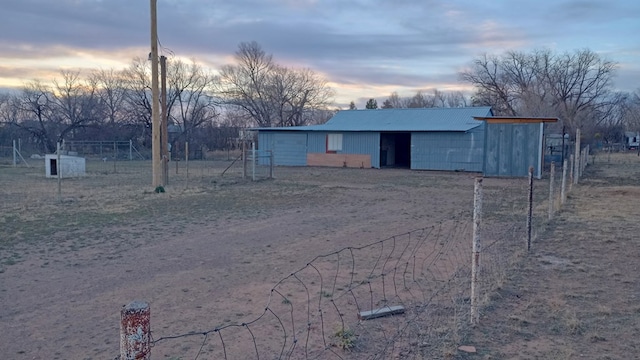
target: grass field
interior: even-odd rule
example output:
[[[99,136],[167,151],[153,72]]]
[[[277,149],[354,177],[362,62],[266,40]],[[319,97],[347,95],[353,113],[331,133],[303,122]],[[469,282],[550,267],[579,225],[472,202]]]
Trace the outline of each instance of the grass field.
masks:
[[[172,164],[166,194],[155,194],[151,188],[150,163],[135,162],[107,163],[89,163],[87,177],[63,180],[59,198],[56,179],[45,179],[43,167],[0,167],[1,204],[0,229],[0,300],[7,305],[0,311],[3,359],[111,359],[119,353],[119,307],[137,298],[151,302],[153,331],[156,338],[206,329],[225,324],[247,321],[260,314],[274,284],[318,255],[326,254],[348,246],[360,246],[452,219],[466,222],[471,218],[474,174],[408,171],[400,169],[275,168],[275,179],[255,182],[241,178],[240,164],[235,164],[222,176],[230,161],[189,162],[189,176],[184,163]],[[546,181],[536,181],[535,229],[538,234],[533,256],[521,257],[527,182],[523,179],[485,179],[486,237],[517,242],[504,249],[499,266],[521,260],[523,268],[540,267],[554,269],[567,261],[562,249],[545,249],[552,244],[564,244],[551,239],[586,222],[583,234],[611,235],[618,224],[630,226],[628,217],[636,208],[622,204],[638,192],[635,182],[625,180],[638,172],[637,159],[622,155],[607,163],[598,163],[588,168],[586,181],[571,193],[567,207],[553,223],[546,224]],[[475,344],[485,358],[519,357],[520,346],[510,349],[508,343],[493,337],[504,337],[502,326],[529,326],[543,307],[500,311],[503,301],[526,275],[520,270],[512,271],[482,314],[482,325],[472,331],[460,331],[454,342]],[[200,339],[160,343],[154,350],[154,358],[192,359],[199,352]],[[557,325],[569,337],[576,321],[581,334],[591,334],[580,311],[563,310],[575,300],[558,295]],[[409,341],[392,352],[395,356],[419,358],[423,357],[464,356],[451,349],[434,349]],[[368,357],[366,340],[360,339],[359,352],[346,353],[345,358]],[[596,193],[598,204],[616,200],[616,211],[590,206]],[[601,272],[629,280],[628,270],[610,270],[600,264]],[[587,258],[567,267],[590,270],[593,259]],[[613,246],[624,253],[628,241],[613,239]],[[613,302],[598,311],[614,315],[618,312]],[[589,251],[586,241],[581,241],[572,251]],[[213,358],[214,349],[207,347],[200,359]],[[599,331],[592,338],[612,338]],[[499,321],[503,312],[511,317]],[[561,351],[574,351],[570,345]],[[562,290],[560,281],[554,287]]]

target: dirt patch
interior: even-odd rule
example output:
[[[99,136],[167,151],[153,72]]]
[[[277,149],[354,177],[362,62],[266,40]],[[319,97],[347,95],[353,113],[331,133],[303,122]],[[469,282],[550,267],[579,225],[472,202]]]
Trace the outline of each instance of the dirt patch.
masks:
[[[2,241],[0,245],[0,301],[7,305],[0,310],[4,359],[113,359],[119,352],[119,310],[124,304],[137,299],[151,303],[153,338],[208,331],[231,325],[238,331],[224,334],[228,350],[246,351],[232,358],[250,358],[255,343],[270,354],[279,353],[277,337],[282,333],[290,304],[307,295],[329,312],[327,327],[310,329],[306,333],[325,332],[315,345],[307,347],[306,357],[337,353],[352,358],[387,357],[391,358],[455,356],[455,346],[465,339],[460,327],[468,317],[461,311],[468,308],[468,275],[457,268],[470,263],[471,249],[468,233],[473,199],[474,174],[412,171],[396,169],[276,168],[274,180],[254,182],[241,178],[237,165],[221,175],[230,162],[190,162],[189,172],[181,163],[176,175],[171,165],[170,183],[165,194],[154,194],[150,188],[150,164],[133,162],[116,165],[89,164],[89,177],[64,181],[58,198],[56,181],[43,178],[43,169],[8,168],[0,170],[0,186],[7,201],[2,203]],[[522,245],[527,197],[525,179],[485,179],[485,199],[488,241],[486,253],[502,260],[485,273],[499,279],[503,268]],[[421,302],[406,302],[408,314],[440,316],[441,322],[408,322],[406,316],[375,321],[376,331],[359,331],[356,312],[349,312],[354,337],[340,340],[341,311],[335,312],[332,302],[345,301],[337,306],[382,307],[393,296],[373,297],[373,293],[405,294],[404,284],[415,267],[431,282],[410,289],[408,296]],[[346,248],[355,248],[386,239],[386,243],[361,256],[366,264],[352,272],[346,254],[317,264],[322,280],[311,270],[305,287],[287,287],[278,298],[270,291],[278,281],[303,268],[315,257]],[[205,339],[200,335],[159,342],[153,350],[154,358],[219,358],[220,333],[213,331]],[[410,267],[398,260],[403,238],[397,236],[415,229],[425,229],[448,221],[460,224],[425,238],[429,254]],[[269,300],[281,315],[259,325],[267,337],[254,340],[246,325],[262,317]],[[546,213],[545,181],[537,181],[535,230],[540,228]],[[359,277],[364,295],[352,296],[343,282],[353,272]],[[571,261],[570,273],[590,268],[567,253],[551,253],[547,255]],[[353,351],[346,355],[341,347],[353,341]],[[307,307],[315,318],[322,314],[315,307]],[[330,291],[322,284],[334,278]],[[507,240],[512,240],[508,247],[499,247]],[[449,302],[432,301],[440,296]],[[571,321],[571,313],[560,313]],[[571,201],[583,195],[579,191]]]

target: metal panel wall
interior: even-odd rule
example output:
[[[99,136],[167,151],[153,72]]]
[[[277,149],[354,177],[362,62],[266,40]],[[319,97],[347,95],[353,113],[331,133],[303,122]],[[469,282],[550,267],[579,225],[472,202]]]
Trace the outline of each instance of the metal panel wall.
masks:
[[[411,169],[420,170],[459,170],[477,172],[482,171],[483,163],[484,139],[484,126],[480,126],[468,132],[413,132],[411,139]]]
[[[540,145],[540,139],[542,135],[542,127],[540,123],[530,123],[528,124],[486,124],[485,151],[483,170],[484,175],[489,176],[521,177],[528,176],[528,170],[529,166],[533,166],[535,170],[535,177],[541,178],[540,158],[542,149]]]
[[[274,153],[274,165],[297,166],[306,166],[307,138],[307,132],[267,131],[260,131],[258,135],[258,140],[260,150],[272,150]]]
[[[371,159],[371,166],[378,169],[380,165],[380,133],[376,132],[342,132],[343,138],[342,150],[336,153],[349,154],[361,154],[370,155]],[[341,133],[339,132],[317,132],[308,132],[308,153],[326,153],[326,136],[330,133]]]

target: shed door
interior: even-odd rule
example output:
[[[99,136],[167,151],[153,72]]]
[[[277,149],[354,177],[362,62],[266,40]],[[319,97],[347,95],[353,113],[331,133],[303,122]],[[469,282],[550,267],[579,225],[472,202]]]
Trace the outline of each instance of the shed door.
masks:
[[[299,166],[305,166],[307,157],[307,133],[277,133],[275,135],[273,147],[274,151],[274,165]]]

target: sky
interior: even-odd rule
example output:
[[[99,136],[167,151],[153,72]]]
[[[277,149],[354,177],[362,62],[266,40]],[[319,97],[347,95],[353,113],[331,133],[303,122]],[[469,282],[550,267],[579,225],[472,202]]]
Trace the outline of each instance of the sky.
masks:
[[[233,64],[233,55],[241,42],[257,41],[281,65],[311,69],[324,77],[335,91],[335,107],[346,108],[351,100],[361,109],[368,98],[376,98],[380,103],[394,91],[403,96],[412,96],[417,90],[463,91],[470,94],[473,89],[459,79],[459,72],[468,67],[473,59],[485,54],[497,55],[513,50],[525,52],[544,48],[559,53],[583,49],[589,49],[619,64],[614,88],[623,91],[640,90],[640,0],[539,0],[535,1],[499,0],[157,0],[158,30],[162,53],[170,57],[194,60],[214,71],[224,64]],[[32,80],[48,81],[59,75],[60,70],[122,69],[128,66],[134,57],[147,57],[150,50],[150,0],[2,0],[0,7],[0,89],[18,88]]]

